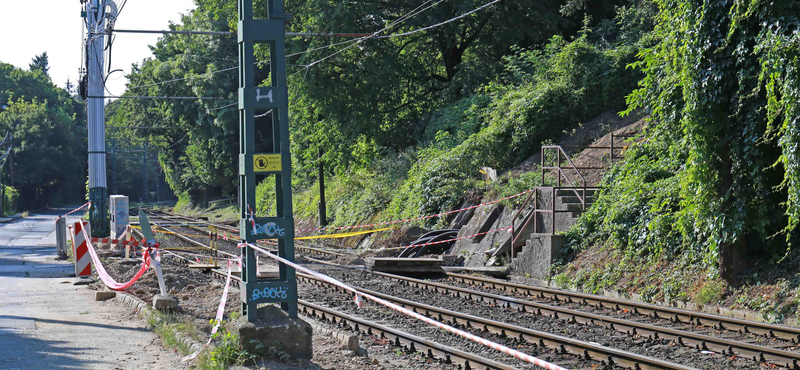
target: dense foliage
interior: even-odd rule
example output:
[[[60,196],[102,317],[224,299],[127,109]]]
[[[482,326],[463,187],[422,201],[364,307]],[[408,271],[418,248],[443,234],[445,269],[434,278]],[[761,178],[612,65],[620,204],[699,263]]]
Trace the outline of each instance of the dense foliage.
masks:
[[[402,198],[393,201],[392,215],[447,208],[458,202],[478,176],[476,166],[485,165],[507,168],[531,154],[540,141],[557,136],[567,127],[608,109],[622,109],[622,97],[636,83],[635,72],[623,69],[632,60],[637,47],[622,45],[633,32],[608,21],[619,1],[601,1],[591,6],[571,4],[568,17],[561,14],[560,0],[530,3],[498,2],[470,15],[423,32],[333,45],[341,40],[322,38],[292,39],[286,44],[289,61],[292,135],[297,187],[314,187],[318,148],[323,147],[325,167],[343,183],[361,178],[374,195],[371,217],[398,196],[397,183],[403,181],[412,165],[412,182],[435,171],[435,161],[448,168],[427,188],[438,191],[399,208]],[[186,201],[201,202],[211,196],[234,196],[237,135],[236,107],[225,107],[235,99],[236,73],[225,68],[235,66],[236,46],[233,38],[164,36],[153,49],[155,58],[143,61],[130,76],[128,95],[213,96],[230,100],[124,100],[110,117],[112,126],[175,126],[175,131],[130,131],[128,138],[147,138],[160,150],[160,160],[172,189]],[[292,15],[289,26],[292,31],[369,31],[387,37],[445,22],[487,3],[410,2],[387,5],[374,1],[348,2],[338,6],[312,1],[287,1],[285,10]],[[235,30],[235,3],[204,0],[175,29]],[[581,29],[580,21],[587,15],[599,17],[595,26],[585,26],[582,32],[598,29],[598,35],[581,36],[579,41],[570,41]],[[268,77],[261,68],[268,57],[266,49],[257,47],[259,81]],[[468,153],[469,161],[451,165],[458,152]],[[401,195],[419,191],[420,184],[409,184]],[[551,117],[539,117],[535,110],[550,107]],[[481,151],[499,141],[486,155],[477,156],[468,150]],[[264,3],[256,0],[256,14],[265,15]],[[459,143],[483,131],[481,135],[458,149]],[[383,174],[398,161],[403,165]],[[424,207],[420,202],[440,197]]]
[[[188,100],[126,99],[113,103],[113,108],[107,114],[109,126],[114,126],[113,137],[126,144],[141,148],[146,144],[149,155],[157,157],[170,187],[184,201],[205,201],[210,197],[235,195],[238,145],[238,110],[232,103],[236,100],[237,82],[236,66],[238,62],[235,39],[221,36],[207,36],[187,37],[183,35],[166,35],[153,48],[154,58],[144,60],[130,75],[126,95],[173,96],[188,97],[197,96],[221,98],[217,100]],[[174,29],[200,30],[225,30],[228,23],[215,20],[204,12],[202,2],[199,8],[183,18],[182,24],[173,26]],[[153,168],[149,178],[154,178],[158,173]]]
[[[8,192],[9,196],[18,193],[18,208],[23,210],[69,202],[80,202],[84,197],[86,167],[86,133],[84,104],[65,90],[55,86],[47,74],[48,67],[46,53],[34,59],[29,72],[0,62],[0,106],[8,106],[0,111],[0,136],[10,131],[13,136],[12,153],[3,169],[3,184],[12,186],[17,190]]]
[[[597,27],[598,34],[615,34],[612,39],[594,36],[588,26],[573,42],[556,35],[542,50],[514,48],[513,53],[503,58],[501,73],[491,82],[483,85],[472,94],[424,116],[418,123],[427,129],[418,137],[420,145],[402,150],[384,150],[384,158],[372,162],[369,168],[355,168],[344,174],[340,174],[327,182],[330,216],[335,224],[351,224],[368,220],[405,218],[451,210],[464,201],[484,197],[510,195],[540,184],[538,176],[524,176],[520,179],[502,177],[499,183],[489,184],[481,181],[480,167],[489,166],[501,171],[511,168],[538,151],[540,143],[555,139],[585,121],[605,111],[625,108],[624,96],[634,89],[638,72],[624,68],[635,59],[638,45],[624,41],[639,40],[641,30],[623,32],[613,22],[605,28]],[[318,187],[312,186],[298,195],[295,210],[300,218],[312,218],[316,211]],[[258,194],[269,194],[271,184],[262,184]],[[272,205],[267,199],[259,209],[271,209]],[[440,219],[428,219],[428,223],[445,223]]]
[[[653,119],[644,141],[627,154],[626,161],[606,176],[604,194],[571,234],[574,246],[580,248],[606,243],[631,255],[673,256],[685,253],[705,262],[706,266],[721,266],[724,275],[737,255],[779,259],[786,253],[787,244],[797,240],[800,215],[800,175],[798,161],[800,110],[800,3],[788,0],[767,2],[743,0],[716,1],[658,0],[659,11],[654,35],[660,42],[641,53],[642,61],[637,64],[646,74],[639,89],[630,96],[631,107],[644,106],[652,112]]]
[[[653,115],[649,130],[605,180],[606,190],[592,209],[570,233],[574,249],[603,244],[634,255],[691,255],[691,259],[714,267],[720,258],[752,251],[779,258],[794,239],[800,219],[800,166],[798,162],[798,4],[787,0],[768,2],[745,0],[708,1],[690,0],[499,2],[450,23],[443,23],[488,2],[408,2],[388,5],[366,0],[335,4],[306,0],[286,1],[291,32],[339,31],[378,32],[369,40],[297,38],[287,41],[297,216],[311,219],[317,208],[316,168],[320,162],[326,165],[329,217],[337,224],[420,215],[451,209],[470,197],[510,191],[482,184],[478,171],[482,165],[507,170],[538,151],[538,146],[604,111],[626,109],[623,97],[630,93],[627,110],[642,108]],[[171,188],[185,201],[201,202],[211,197],[235,195],[238,122],[236,108],[235,39],[227,37],[169,35],[153,47],[154,58],[143,61],[130,76],[129,95],[217,97],[221,100],[127,100],[117,103],[109,122],[118,126],[164,126],[170,129],[126,131],[129,139],[146,139],[155,147]],[[174,29],[235,30],[235,3],[217,0],[197,0],[198,6]],[[270,214],[272,207],[270,180],[259,185],[259,213]],[[256,48],[258,81],[266,81],[267,48]],[[535,176],[500,180],[515,186],[536,186]],[[259,142],[269,141],[269,115],[261,118],[265,133]],[[267,15],[263,1],[256,1],[256,14]],[[436,23],[441,25],[419,33],[414,31]]]

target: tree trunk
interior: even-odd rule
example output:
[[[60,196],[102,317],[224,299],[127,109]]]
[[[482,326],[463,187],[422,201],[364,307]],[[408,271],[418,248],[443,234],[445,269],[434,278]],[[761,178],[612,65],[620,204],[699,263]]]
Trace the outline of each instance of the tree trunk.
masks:
[[[719,246],[718,257],[719,271],[720,277],[726,280],[730,280],[735,274],[743,270],[745,265],[744,256],[746,245],[744,237],[740,236],[730,243],[724,243]],[[734,198],[730,191],[733,184],[732,163],[730,152],[730,144],[725,144],[723,151],[723,164],[720,173],[720,180],[719,195],[724,197],[719,212],[724,214],[729,210],[733,203]]]

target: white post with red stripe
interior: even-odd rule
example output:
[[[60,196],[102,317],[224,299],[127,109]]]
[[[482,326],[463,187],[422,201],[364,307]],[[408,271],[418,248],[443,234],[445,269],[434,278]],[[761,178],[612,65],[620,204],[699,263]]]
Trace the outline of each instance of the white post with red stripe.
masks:
[[[91,235],[91,227],[89,221],[80,221],[75,223],[71,230],[72,243],[75,272],[76,277],[90,277],[92,273],[91,262],[91,257],[88,251],[88,241],[84,235]],[[86,233],[81,232],[85,227]]]
[[[124,263],[130,263],[130,249],[131,247],[129,243],[124,243],[125,247],[123,264]],[[131,229],[129,224],[126,228],[124,235],[125,235],[124,242],[129,242],[131,239]]]

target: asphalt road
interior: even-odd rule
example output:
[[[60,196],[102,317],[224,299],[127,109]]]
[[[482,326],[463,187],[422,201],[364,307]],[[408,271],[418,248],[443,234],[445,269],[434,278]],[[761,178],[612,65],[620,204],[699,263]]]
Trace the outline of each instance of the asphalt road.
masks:
[[[74,270],[70,261],[56,261],[55,216],[68,212],[67,208],[47,211],[0,225],[0,369],[178,369],[187,367],[180,363],[180,355],[162,347],[160,341],[130,309],[114,301],[94,302],[94,292],[86,287],[74,285]],[[79,217],[73,217],[67,222],[75,222]]]

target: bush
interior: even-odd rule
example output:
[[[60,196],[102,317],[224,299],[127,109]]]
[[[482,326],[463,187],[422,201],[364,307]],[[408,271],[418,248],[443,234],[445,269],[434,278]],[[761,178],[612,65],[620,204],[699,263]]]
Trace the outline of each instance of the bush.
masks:
[[[697,293],[694,298],[697,304],[710,304],[719,302],[724,296],[727,289],[727,284],[723,281],[717,280],[713,280],[715,281],[710,281],[703,285]]]
[[[15,203],[19,196],[19,192],[14,188],[6,185],[2,185],[3,189],[3,202],[2,215],[10,215],[14,213],[16,208]]]

